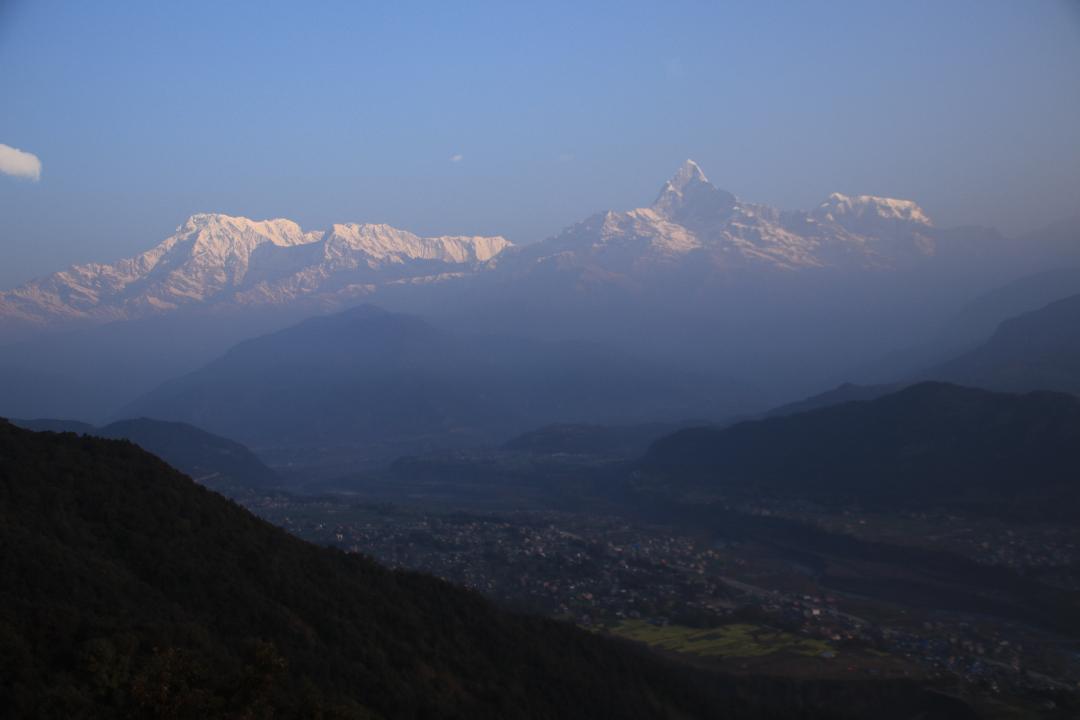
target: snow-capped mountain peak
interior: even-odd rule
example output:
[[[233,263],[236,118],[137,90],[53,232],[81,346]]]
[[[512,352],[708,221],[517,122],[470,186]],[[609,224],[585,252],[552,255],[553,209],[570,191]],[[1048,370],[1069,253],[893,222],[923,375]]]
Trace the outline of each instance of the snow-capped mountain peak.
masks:
[[[78,320],[101,321],[127,319],[176,310],[181,307],[231,305],[272,305],[307,300],[330,306],[376,291],[380,284],[437,280],[475,270],[511,245],[504,237],[423,237],[386,225],[364,224],[333,225],[328,231],[305,232],[298,224],[286,218],[260,221],[217,213],[202,213],[190,216],[170,237],[140,255],[110,264],[92,263],[73,267],[0,294],[0,320],[39,326]]]
[[[170,237],[138,256],[110,264],[78,265],[0,295],[0,320],[39,326],[74,320],[107,321],[164,313],[186,307],[261,307],[310,302],[323,309],[352,303],[393,286],[438,282],[479,273],[516,282],[521,275],[538,272],[545,283],[555,274],[642,288],[655,276],[710,283],[729,273],[812,272],[829,268],[853,272],[914,267],[937,254],[936,231],[926,213],[913,201],[864,195],[833,194],[812,211],[789,211],[747,202],[713,186],[698,164],[688,159],[665,184],[651,207],[598,213],[544,241],[516,249],[504,237],[422,236],[384,224],[344,223],[310,233],[286,218],[260,221],[214,213],[192,215]]]
[[[443,236],[426,238],[383,224],[336,224],[327,232],[327,245],[336,243],[355,251],[360,251],[376,260],[433,260],[452,263],[486,262],[511,245],[508,240],[498,236],[492,237]]]
[[[199,213],[191,216],[175,231],[179,235],[194,235],[203,247],[219,244],[233,245],[238,241],[246,241],[255,243],[268,242],[280,246],[290,246],[315,241],[317,237],[303,232],[298,224],[288,219],[275,219],[260,221],[255,221],[248,218],[217,213]]]
[[[539,268],[550,264],[584,270],[589,277],[642,276],[652,271],[675,272],[683,266],[699,277],[702,266],[718,273],[746,270],[781,270],[786,272],[827,268],[884,269],[910,265],[935,253],[931,221],[914,201],[835,194],[813,211],[788,211],[743,201],[713,185],[697,163],[688,159],[663,186],[655,202],[649,208],[601,213],[519,253]]]
[[[929,226],[933,223],[923,210],[914,201],[867,195],[849,196],[834,191],[817,209],[816,214],[840,222],[847,218],[886,220],[895,220]]]
[[[688,186],[695,183],[709,183],[708,179],[698,164],[693,159],[687,159],[680,167],[672,178],[669,180],[665,189],[669,186],[673,189],[681,192]]]
[[[704,223],[712,223],[727,215],[736,203],[736,198],[732,194],[714,187],[696,162],[688,159],[664,185],[651,208],[662,216],[688,226]]]

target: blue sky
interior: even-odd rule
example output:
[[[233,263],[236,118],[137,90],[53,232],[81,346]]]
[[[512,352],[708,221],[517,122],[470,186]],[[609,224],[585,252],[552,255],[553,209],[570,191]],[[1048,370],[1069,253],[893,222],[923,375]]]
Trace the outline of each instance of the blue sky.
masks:
[[[386,222],[422,233],[499,233],[521,243],[540,239],[595,211],[645,205],[684,158],[695,158],[715,183],[744,198],[791,208],[814,206],[832,190],[915,198],[941,224],[985,222],[1015,233],[1080,211],[1080,7],[1072,0],[848,2],[425,2],[71,2],[0,0],[0,143],[36,154],[43,165],[39,181],[0,174],[0,289],[78,261],[115,259],[149,248],[195,211],[217,211],[256,217],[290,217],[313,229],[338,221]]]

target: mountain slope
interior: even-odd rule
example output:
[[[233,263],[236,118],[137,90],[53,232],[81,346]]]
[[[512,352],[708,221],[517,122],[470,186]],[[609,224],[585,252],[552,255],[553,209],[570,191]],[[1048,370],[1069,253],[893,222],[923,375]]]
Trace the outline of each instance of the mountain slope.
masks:
[[[1019,315],[1033,311],[1080,292],[1080,267],[1059,267],[1025,276],[981,293],[966,302],[943,324],[935,322],[940,327],[926,338],[906,348],[892,351],[846,373],[847,377],[861,384],[892,383],[898,378],[911,378],[931,367],[935,367],[973,349],[990,338],[1000,323]]]
[[[1008,392],[1024,392],[1034,390],[1049,390],[1080,394],[1080,295],[1075,295],[1003,322],[990,339],[980,346],[952,360],[926,372],[925,376]]]
[[[0,673],[0,705],[14,717],[327,718],[672,718],[859,717],[874,712],[880,718],[951,717],[964,706],[903,682],[797,683],[764,679],[739,680],[672,665],[562,623],[507,614],[472,593],[427,576],[385,569],[366,558],[308,545],[199,486],[130,443],[67,434],[33,433],[0,421]]]
[[[207,487],[222,492],[244,489],[273,487],[280,484],[281,479],[245,446],[223,437],[217,436],[185,423],[160,421],[147,418],[122,420],[100,427],[74,421],[44,419],[12,421],[17,425],[33,431],[71,432],[105,438],[128,440],[160,458]]]
[[[737,424],[725,429],[703,428],[683,430],[654,443],[642,463],[654,486],[707,495],[778,493],[821,501],[888,505],[894,507],[950,505],[1001,512],[1034,513],[1076,520],[1080,513],[1080,401],[1066,395],[1047,393],[1008,395],[938,383],[923,383],[870,401],[851,402],[793,415]]]
[[[514,434],[551,422],[645,421],[722,415],[749,401],[746,389],[687,372],[680,372],[593,345],[537,342],[508,337],[449,333],[413,316],[390,313],[369,305],[340,313],[311,319],[280,332],[246,341],[198,371],[164,385],[126,409],[124,415],[142,415],[184,421],[242,441],[274,464],[323,462],[340,464],[377,463],[430,449],[488,444],[508,439]]]
[[[472,594],[428,577],[384,570],[365,558],[309,546],[197,486],[155,458],[126,443],[67,435],[35,434],[0,423],[0,535],[3,541],[0,632],[5,681],[0,687],[0,704],[18,716],[52,717],[141,715],[180,717],[268,716],[395,717],[596,717],[602,715],[657,717],[672,712],[691,712],[706,695],[684,686],[658,666],[562,624],[507,616]]]
[[[979,296],[966,304],[946,325],[940,332],[940,339],[952,338],[951,346],[960,350],[967,350],[989,339],[1001,323],[1014,317],[1040,309],[1052,303],[1080,293],[1080,267],[1052,269],[1023,277]]]
[[[1080,394],[1080,306],[1074,291],[1080,288],[1080,269],[1068,268],[1028,276],[976,298],[949,322],[934,341],[875,364],[872,377],[889,380],[878,384],[845,383],[833,389],[771,410],[767,416],[787,415],[856,400],[873,400],[919,380],[936,380],[1006,392],[1055,391]],[[946,357],[950,359],[919,363],[915,358]]]
[[[795,402],[786,404],[775,408],[766,413],[764,417],[780,417],[802,413],[848,402],[873,400],[901,389],[904,385],[900,383],[885,385],[858,385],[850,383],[845,383],[832,389]]]

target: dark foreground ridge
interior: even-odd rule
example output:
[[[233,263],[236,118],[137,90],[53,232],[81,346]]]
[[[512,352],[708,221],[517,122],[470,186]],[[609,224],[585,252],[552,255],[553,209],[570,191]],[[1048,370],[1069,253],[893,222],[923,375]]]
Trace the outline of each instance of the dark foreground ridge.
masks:
[[[200,486],[131,443],[71,434],[33,433],[0,421],[0,688],[0,704],[12,717],[65,718],[90,717],[534,718],[859,717],[963,717],[964,706],[904,683],[798,683],[775,680],[737,680],[656,659],[633,647],[597,637],[566,624],[502,612],[477,595],[428,576],[385,569],[367,558],[306,544]]]
[[[246,447],[234,441],[208,432],[186,423],[164,421],[147,418],[133,418],[121,420],[99,427],[75,421],[50,419],[11,420],[16,426],[35,431],[70,432],[131,441],[207,487],[227,495],[246,489],[266,489],[281,485],[281,478]]]

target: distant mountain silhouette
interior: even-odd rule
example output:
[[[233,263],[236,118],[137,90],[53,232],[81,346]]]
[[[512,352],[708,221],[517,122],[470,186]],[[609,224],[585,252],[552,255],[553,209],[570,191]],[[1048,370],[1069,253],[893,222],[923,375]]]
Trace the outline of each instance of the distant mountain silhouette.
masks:
[[[10,418],[9,422],[23,428],[37,432],[72,433],[83,434],[92,434],[102,437],[108,437],[100,429],[91,424],[74,420],[48,418],[30,419],[32,420]]]
[[[978,296],[966,304],[946,325],[939,333],[942,339],[949,338],[957,350],[966,350],[989,339],[1001,323],[1014,317],[1043,308],[1049,304],[1080,293],[1080,267],[1054,269],[1026,276]]]
[[[162,421],[144,418],[117,421],[101,428],[75,421],[49,419],[13,420],[16,425],[35,431],[71,432],[105,438],[129,440],[175,467],[207,487],[224,492],[244,488],[267,488],[281,484],[281,478],[247,448],[239,443],[207,432],[186,423]]]
[[[935,322],[927,327],[926,338],[907,347],[891,351],[880,357],[845,371],[845,377],[860,385],[876,385],[892,383],[901,378],[909,378],[929,368],[938,366],[986,342],[996,330],[999,324],[1016,316],[1039,309],[1050,303],[1080,293],[1080,267],[1061,267],[1026,275],[981,293],[966,302],[942,324]],[[1054,243],[1039,236],[1030,241],[1035,248]]]
[[[827,502],[849,502],[895,506],[955,505],[994,512],[1034,512],[1077,520],[1080,512],[1080,400],[1055,392],[1009,395],[939,383],[922,383],[870,401],[844,403],[792,415],[742,423],[724,429],[704,428],[682,430],[655,442],[641,464],[649,486],[699,494],[777,493]]]
[[[314,318],[287,329],[242,343],[200,370],[160,387],[125,410],[124,415],[145,415],[188,422],[245,442],[270,461],[311,463],[313,457],[345,466],[386,462],[398,456],[434,449],[500,443],[527,429],[554,422],[654,421],[730,414],[751,403],[744,388],[683,372],[584,343],[546,343],[509,337],[445,332],[414,316],[390,313],[370,305],[329,316]]]
[[[978,347],[926,372],[926,376],[1000,391],[1019,392],[1035,390],[1050,390],[1080,394],[1080,293],[1003,322],[990,339]]]
[[[1048,390],[1080,394],[1080,287],[1080,268],[1066,268],[1028,276],[980,296],[966,305],[938,334],[932,342],[893,355],[875,364],[872,370],[855,371],[855,375],[875,378],[878,383],[845,383],[835,388],[770,410],[768,416],[784,415],[854,400],[874,399],[919,381],[934,380],[1008,392]]]
[[[850,383],[845,383],[835,388],[799,401],[777,407],[766,413],[766,417],[780,417],[823,408],[847,402],[872,400],[903,388],[903,384],[875,385],[858,385]]]

